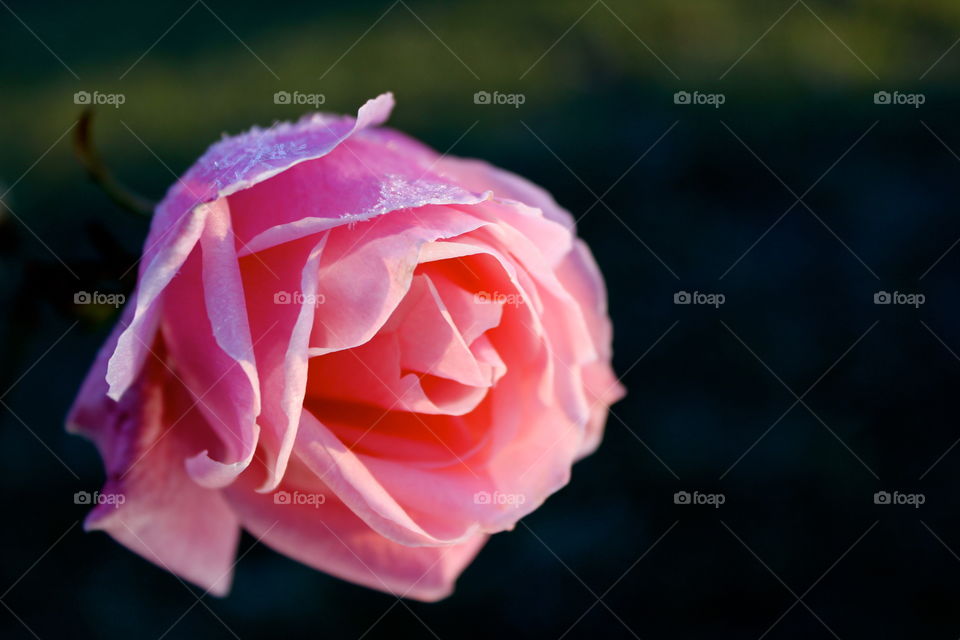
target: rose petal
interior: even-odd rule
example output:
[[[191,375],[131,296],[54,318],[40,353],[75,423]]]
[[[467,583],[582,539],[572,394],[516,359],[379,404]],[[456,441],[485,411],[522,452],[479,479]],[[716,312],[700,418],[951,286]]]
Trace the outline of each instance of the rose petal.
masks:
[[[276,504],[272,496],[252,492],[252,485],[237,484],[226,490],[227,496],[246,530],[268,546],[304,564],[351,582],[404,597],[430,602],[447,597],[453,590],[455,581],[476,555],[488,538],[478,534],[456,545],[410,547],[391,541],[369,527],[333,496],[318,506],[306,504]]]
[[[163,333],[173,361],[177,363],[178,373],[212,427],[220,436],[226,454],[222,460],[213,460],[205,450],[187,462],[187,468],[195,480],[208,487],[216,488],[226,485],[249,465],[255,453],[259,432],[255,421],[260,412],[260,390],[233,236],[230,229],[229,207],[224,198],[208,205],[208,219],[200,241],[200,249],[191,255],[164,293]]]
[[[107,470],[108,479],[101,493],[120,503],[102,502],[90,512],[85,522],[86,530],[102,530],[139,555],[217,595],[225,595],[230,586],[234,558],[240,531],[237,518],[219,492],[198,486],[185,471],[185,460],[200,450],[214,446],[203,438],[208,428],[189,396],[161,362],[152,357],[146,363],[140,379],[119,403],[107,397],[106,358],[125,323],[121,322],[90,372],[68,419],[71,429],[91,437],[99,448]],[[129,322],[133,307],[129,307],[124,321]]]
[[[261,491],[273,491],[281,480],[293,448],[306,388],[309,338],[317,308],[319,265],[327,244],[328,234],[303,238],[279,248],[243,258],[241,267],[247,306],[261,382],[262,408],[259,423],[263,426],[261,440],[267,456],[268,475]]]

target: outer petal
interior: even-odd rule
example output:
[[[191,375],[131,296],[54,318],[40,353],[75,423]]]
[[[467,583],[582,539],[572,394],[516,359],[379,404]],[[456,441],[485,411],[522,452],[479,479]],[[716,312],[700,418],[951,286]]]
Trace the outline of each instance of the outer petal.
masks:
[[[231,208],[235,213],[236,229],[243,254],[259,251],[278,244],[347,224],[352,226],[388,213],[431,205],[462,205],[480,202],[488,198],[490,193],[470,191],[414,163],[399,150],[370,140],[370,131],[358,133],[324,157],[299,164],[258,185],[230,196]]]
[[[107,375],[112,399],[119,399],[132,383],[148,355],[148,345],[152,344],[157,325],[159,311],[156,300],[193,250],[205,227],[207,209],[200,206],[262,182],[300,163],[322,157],[364,128],[380,124],[388,117],[394,102],[389,92],[367,102],[354,118],[315,114],[294,124],[281,124],[266,130],[255,128],[245,134],[225,139],[214,145],[173,186],[157,208],[145,246],[139,277],[137,307],[129,328],[120,336],[117,349],[110,359]]]
[[[220,434],[222,458],[215,461],[207,450],[188,461],[188,469],[197,481],[212,488],[225,486],[253,460],[260,430],[255,421],[260,411],[259,383],[242,288],[226,198],[207,205],[201,205],[210,211],[199,247],[185,263],[164,294],[162,324],[164,340],[177,367],[178,375],[187,385],[199,409],[215,432]]]
[[[578,457],[589,456],[599,445],[610,405],[618,401],[626,394],[626,390],[616,377],[611,366],[612,327],[607,311],[607,298],[604,280],[588,247],[579,238],[558,271],[558,277],[582,310],[598,354],[596,361],[584,367],[583,377],[591,412],[583,445]]]
[[[443,155],[401,132],[385,127],[365,131],[365,138],[376,139],[381,145],[400,150],[408,163],[452,183],[474,192],[492,191],[496,197],[517,201],[541,210],[546,218],[572,231],[574,227],[574,220],[570,213],[561,207],[547,191],[519,175],[492,165],[483,160]]]
[[[437,170],[440,175],[455,180],[466,188],[476,190],[492,190],[496,196],[517,201],[541,210],[545,217],[564,226],[572,231],[574,227],[574,221],[570,213],[561,207],[547,191],[518,175],[494,166],[482,160],[445,156],[437,161]]]
[[[105,462],[108,478],[102,494],[123,497],[123,504],[100,503],[87,517],[84,528],[104,530],[119,542],[145,558],[217,595],[223,595],[228,591],[232,575],[232,565],[240,531],[237,519],[219,492],[200,487],[187,474],[183,464],[187,458],[212,444],[203,440],[208,428],[185,392],[159,361],[152,358],[147,362],[142,376],[120,402],[108,398],[105,379],[107,358],[114,348],[119,333],[129,322],[134,308],[131,303],[110,339],[101,351],[68,417],[68,429],[86,435],[95,441]]]
[[[141,270],[135,298],[131,303],[134,312],[128,325],[118,337],[116,348],[110,357],[106,371],[109,397],[118,401],[134,382],[149,354],[157,329],[160,312],[157,300],[193,251],[204,229],[207,211],[206,207],[200,207],[174,222],[172,226],[152,244],[148,243],[141,260]]]

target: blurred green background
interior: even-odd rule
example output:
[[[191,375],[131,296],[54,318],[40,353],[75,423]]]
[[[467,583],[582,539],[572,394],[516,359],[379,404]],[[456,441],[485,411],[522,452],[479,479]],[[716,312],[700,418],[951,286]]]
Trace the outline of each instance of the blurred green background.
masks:
[[[960,631],[960,525],[955,510],[960,330],[955,286],[960,263],[958,202],[960,5],[946,0],[865,2],[630,1],[472,2],[78,3],[2,1],[0,7],[0,188],[9,211],[0,210],[0,471],[6,524],[0,528],[0,626],[3,638],[258,637],[613,637],[673,638],[956,637]],[[73,492],[99,488],[103,471],[93,445],[62,432],[62,418],[115,314],[112,308],[73,305],[75,291],[129,292],[148,223],[118,209],[86,178],[70,147],[78,91],[124,95],[122,106],[97,108],[94,140],[119,180],[154,200],[220,135],[299,116],[307,107],[274,103],[275,91],[324,95],[322,110],[352,114],[363,101],[389,89],[398,101],[389,124],[452,154],[484,158],[544,185],[573,213],[607,277],[616,333],[615,364],[631,394],[615,408],[600,452],[576,466],[572,483],[511,533],[496,536],[462,577],[456,595],[438,605],[407,604],[319,574],[257,546],[239,563],[233,595],[202,603],[173,578],[98,534],[82,534]],[[718,510],[673,504],[680,490],[723,492],[727,502]],[[924,493],[922,509],[874,505],[871,495],[880,490]],[[925,293],[921,309],[872,304],[877,290]],[[724,293],[722,309],[672,304],[680,290]],[[677,91],[724,94],[722,107],[675,104]],[[924,95],[922,107],[875,104],[877,91]],[[522,106],[475,104],[477,91],[523,94]]]

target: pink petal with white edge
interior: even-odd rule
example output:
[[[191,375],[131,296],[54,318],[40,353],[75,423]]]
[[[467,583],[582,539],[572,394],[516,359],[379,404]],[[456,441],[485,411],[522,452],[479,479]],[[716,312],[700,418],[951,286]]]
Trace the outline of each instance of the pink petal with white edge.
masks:
[[[268,474],[260,491],[271,491],[280,483],[295,440],[305,392],[309,341],[317,306],[318,265],[327,241],[327,234],[308,236],[285,245],[243,258],[240,266],[261,385],[262,410],[257,423],[261,425],[260,441]]]
[[[388,118],[394,103],[392,94],[387,93],[369,101],[360,108],[356,118],[315,114],[294,124],[285,123],[266,129],[255,128],[244,134],[227,138],[213,145],[171,188],[155,212],[141,262],[138,284],[137,308],[129,328],[121,335],[116,351],[110,361],[107,374],[112,399],[119,399],[133,382],[145,359],[156,330],[158,312],[154,302],[186,260],[201,236],[205,223],[206,209],[203,205],[260,183],[300,163],[322,157],[362,129],[380,124]]]
[[[260,391],[239,269],[232,235],[227,200],[221,199],[208,205],[209,215],[198,249],[189,258],[164,293],[162,330],[172,361],[176,363],[178,375],[187,386],[198,408],[221,441],[217,452],[202,451],[188,461],[187,468],[196,481],[210,488],[224,487],[249,465],[255,453],[260,429],[255,421],[260,411]]]

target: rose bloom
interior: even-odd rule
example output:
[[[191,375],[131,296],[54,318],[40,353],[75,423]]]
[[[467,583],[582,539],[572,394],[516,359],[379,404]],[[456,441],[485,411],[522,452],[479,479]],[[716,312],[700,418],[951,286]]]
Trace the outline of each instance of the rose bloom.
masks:
[[[228,592],[241,528],[271,548],[331,575],[394,594],[427,601],[443,598],[492,533],[507,530],[570,480],[571,464],[598,447],[609,405],[624,393],[611,371],[611,332],[603,280],[586,245],[576,238],[573,220],[547,193],[521,178],[479,161],[445,157],[383,124],[394,105],[391,94],[367,102],[354,118],[319,114],[219,141],[176,183],[156,209],[142,258],[137,289],[89,373],[68,418],[68,428],[94,440],[104,460],[108,479],[102,493],[125,498],[96,505],[85,521],[86,530],[103,530],[129,549],[217,595]]]

